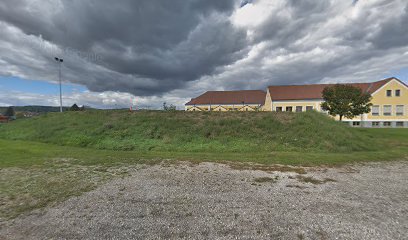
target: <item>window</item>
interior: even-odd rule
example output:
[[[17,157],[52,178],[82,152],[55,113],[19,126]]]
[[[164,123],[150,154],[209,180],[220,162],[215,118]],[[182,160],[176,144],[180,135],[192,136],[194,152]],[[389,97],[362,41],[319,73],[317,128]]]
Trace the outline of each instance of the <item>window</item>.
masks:
[[[383,115],[386,116],[391,116],[392,114],[392,106],[390,105],[384,105]]]
[[[375,116],[379,116],[379,113],[380,109],[379,105],[376,105],[372,106],[372,115]]]
[[[390,127],[391,126],[391,122],[383,122],[383,126],[386,127]]]
[[[379,127],[380,126],[380,122],[372,122],[372,127]]]
[[[353,126],[360,126],[360,122],[355,121],[354,123],[353,121]]]
[[[396,127],[404,127],[404,122],[396,122]]]
[[[282,112],[283,110],[283,108],[281,107],[276,107],[276,112]]]
[[[396,108],[396,115],[399,116],[403,116],[404,114],[404,105],[397,105]]]
[[[313,106],[306,106],[306,111],[313,111]]]
[[[395,90],[395,95],[396,97],[400,97],[401,93],[401,91],[399,90]]]
[[[293,111],[293,107],[286,107],[286,112],[292,112]]]
[[[387,90],[386,93],[387,97],[391,97],[392,95],[392,90]]]
[[[303,111],[303,107],[301,106],[296,106],[296,112],[302,112]]]

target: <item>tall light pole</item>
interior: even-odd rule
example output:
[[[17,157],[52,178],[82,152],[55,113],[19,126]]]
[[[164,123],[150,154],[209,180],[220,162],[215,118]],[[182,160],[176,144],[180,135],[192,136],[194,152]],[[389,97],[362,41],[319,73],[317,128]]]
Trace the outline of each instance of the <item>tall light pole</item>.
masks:
[[[62,87],[61,74],[62,76],[61,71],[61,69],[63,61],[63,59],[61,58],[55,57],[55,61],[58,63],[59,67],[59,83],[60,99],[60,112],[63,112],[62,101]]]

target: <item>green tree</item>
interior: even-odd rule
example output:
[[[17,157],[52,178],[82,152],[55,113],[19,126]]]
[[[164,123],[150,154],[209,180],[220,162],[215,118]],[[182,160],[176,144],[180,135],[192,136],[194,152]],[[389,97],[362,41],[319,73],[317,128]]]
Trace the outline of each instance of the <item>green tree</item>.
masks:
[[[73,104],[70,108],[70,111],[80,111],[80,109],[77,104]]]
[[[321,105],[322,109],[329,112],[330,115],[335,116],[339,115],[341,122],[344,116],[350,119],[362,114],[370,112],[372,104],[370,103],[371,99],[371,95],[362,91],[361,89],[350,85],[337,84],[333,86],[327,87],[323,90],[323,97],[324,101]]]
[[[13,107],[11,106],[9,107],[8,107],[4,115],[8,117],[14,117],[15,115],[15,111]]]
[[[176,106],[175,106],[171,104],[172,105],[167,105],[167,104],[165,101],[163,104],[163,110],[166,111],[176,111]]]

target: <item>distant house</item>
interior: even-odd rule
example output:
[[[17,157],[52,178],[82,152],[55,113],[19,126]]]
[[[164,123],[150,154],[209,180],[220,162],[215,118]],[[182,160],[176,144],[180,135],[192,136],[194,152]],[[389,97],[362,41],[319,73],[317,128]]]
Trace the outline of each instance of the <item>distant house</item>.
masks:
[[[33,117],[38,116],[41,114],[36,112],[31,112],[25,111],[27,112],[21,112],[20,115],[21,113],[24,118],[29,118]]]
[[[242,90],[240,91],[209,91],[193,99],[185,104],[185,111],[221,111],[223,112],[228,111],[255,111],[259,110],[263,107],[265,100],[266,92],[259,90]]]

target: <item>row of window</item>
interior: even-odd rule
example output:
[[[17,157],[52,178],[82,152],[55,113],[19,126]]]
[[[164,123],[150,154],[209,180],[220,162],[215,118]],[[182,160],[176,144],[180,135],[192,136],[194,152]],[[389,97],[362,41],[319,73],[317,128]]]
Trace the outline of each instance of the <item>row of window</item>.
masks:
[[[295,108],[292,106],[287,106],[285,109],[286,112],[293,112],[294,109],[295,111],[296,112],[303,112],[304,108],[303,106],[296,106]],[[305,110],[308,111],[313,111],[314,107],[312,106],[306,106]],[[276,107],[276,111],[278,112],[282,112],[284,108],[282,107]]]
[[[396,97],[400,97],[401,95],[401,90],[397,89],[399,90],[395,90],[395,92],[394,96]],[[386,93],[387,98],[388,97],[392,97],[392,95],[393,91],[391,90],[387,90]]]
[[[391,105],[384,105],[383,108],[382,115],[385,116],[392,116],[393,112],[393,106]],[[405,106],[403,105],[397,105],[395,108],[395,115],[398,116],[404,116],[405,112],[404,111]],[[376,105],[372,106],[372,116],[380,116],[380,107],[379,105]]]
[[[393,123],[385,121],[387,122],[382,122],[382,126],[385,127],[391,127]],[[374,127],[379,127],[381,126],[381,122],[371,122],[371,126]],[[395,125],[397,127],[404,127],[404,122],[396,122]],[[356,126],[361,126],[361,122],[355,121],[357,122],[353,122],[352,125],[358,127]]]

